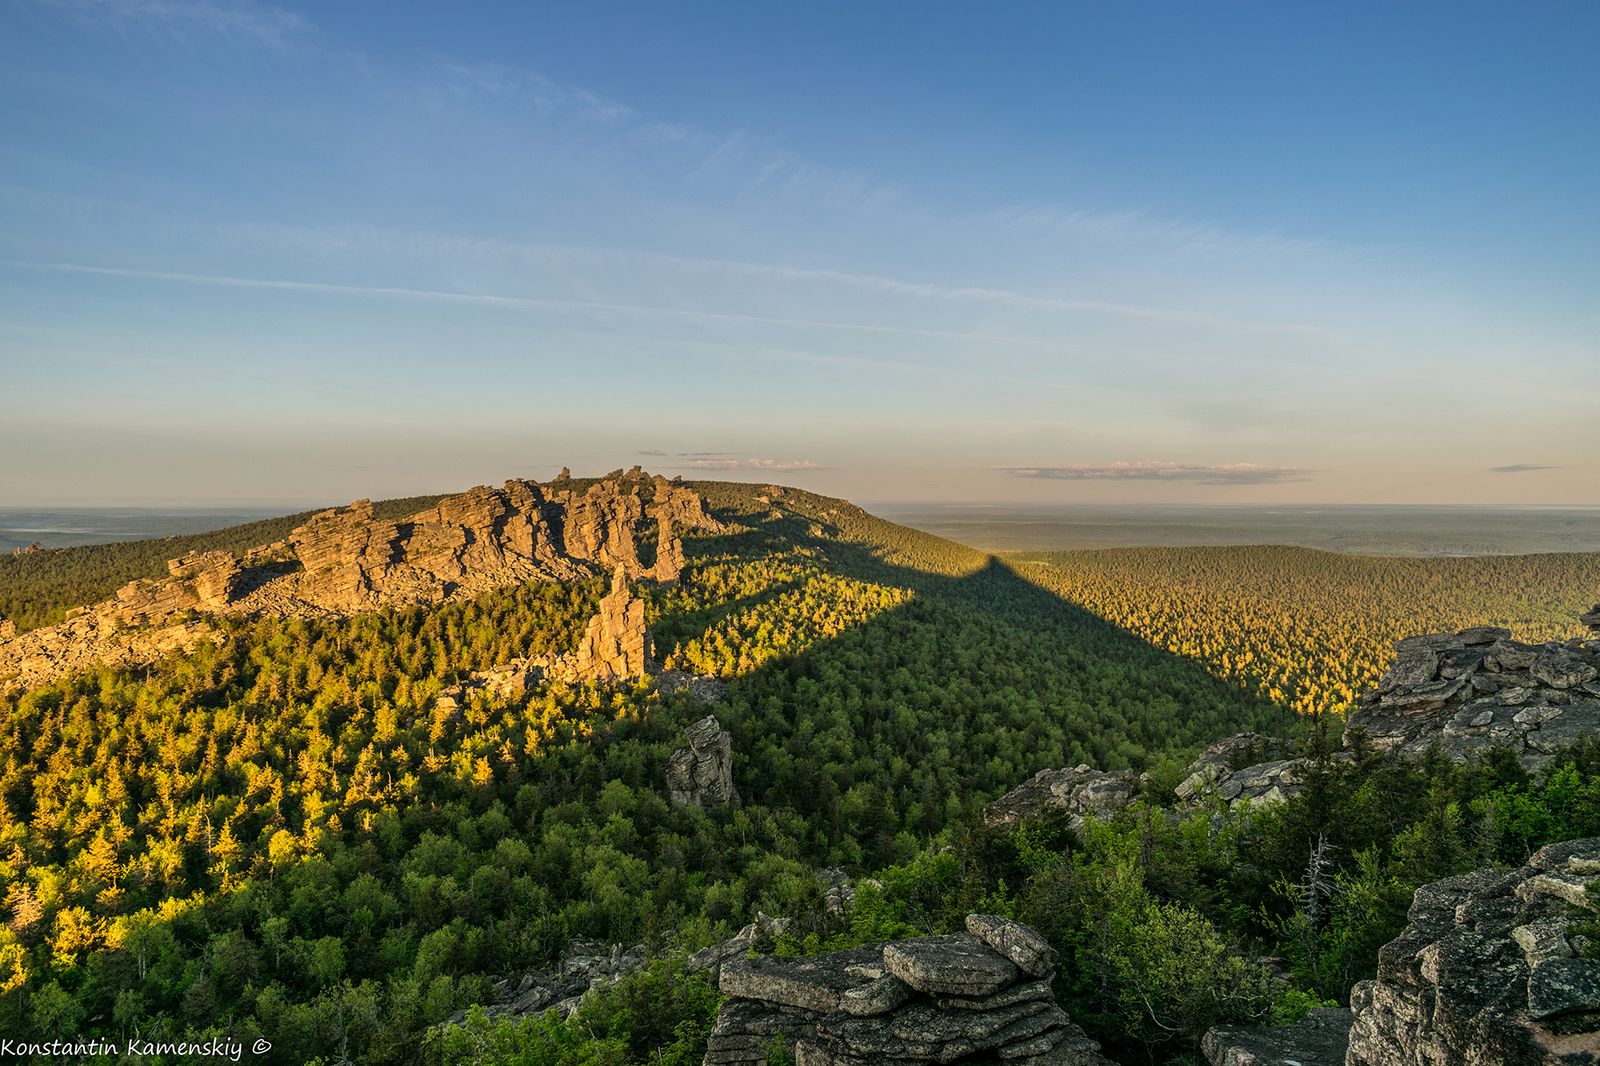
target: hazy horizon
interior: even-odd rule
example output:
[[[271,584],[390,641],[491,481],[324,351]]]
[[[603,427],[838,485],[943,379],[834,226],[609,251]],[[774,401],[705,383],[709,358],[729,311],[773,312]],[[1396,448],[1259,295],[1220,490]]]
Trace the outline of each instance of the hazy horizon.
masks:
[[[1234,505],[1000,505],[942,502],[927,504],[857,501],[869,513],[985,551],[1020,552],[1155,546],[1290,544],[1349,554],[1388,555],[1477,555],[1558,552],[1600,552],[1600,508],[1537,508],[1494,506],[1329,505],[1305,507]],[[338,505],[329,501],[298,501],[299,505],[226,509],[137,507],[53,508],[0,507],[0,554],[37,542],[47,549],[205,532],[254,521]]]

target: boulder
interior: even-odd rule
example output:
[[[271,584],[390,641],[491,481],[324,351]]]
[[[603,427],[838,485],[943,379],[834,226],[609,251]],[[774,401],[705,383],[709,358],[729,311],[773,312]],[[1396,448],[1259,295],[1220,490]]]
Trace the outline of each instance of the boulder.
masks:
[[[709,1040],[705,1064],[763,1063],[779,1041],[792,1052],[797,1066],[907,1066],[964,1061],[1038,1066],[1111,1066],[1094,1042],[1055,1004],[1049,978],[1020,980],[1019,968],[971,933],[869,945],[810,958],[739,959],[724,964],[720,986],[726,996]],[[1043,941],[1034,930],[993,916],[972,915],[968,924],[1010,944],[1036,946]],[[904,978],[904,972],[915,972],[923,984],[987,991],[976,995],[931,995]]]
[[[713,714],[689,726],[685,732],[690,747],[672,753],[665,773],[671,800],[681,805],[713,807],[738,799],[738,793],[733,783],[731,760],[731,734],[724,730]]]
[[[1591,1060],[1600,1050],[1600,961],[1578,956],[1573,947],[1573,927],[1592,916],[1573,903],[1587,904],[1587,889],[1600,871],[1600,837],[1546,846],[1522,868],[1484,870],[1423,886],[1415,893],[1407,930],[1380,950],[1377,979],[1359,983],[1350,993],[1354,1016],[1346,1062],[1351,1066],[1434,1066],[1438,1064],[1494,1063],[1498,1066],[1545,1066]]]
[[[1345,744],[1351,746],[1358,731],[1378,748],[1416,757],[1436,743],[1452,758],[1462,762],[1492,747],[1510,747],[1524,767],[1533,772],[1548,763],[1556,751],[1587,735],[1600,735],[1600,661],[1595,648],[1575,643],[1532,645],[1515,641],[1503,627],[1474,627],[1455,634],[1434,634],[1397,642],[1395,665],[1346,717]]]
[[[1065,811],[1073,828],[1080,826],[1085,816],[1091,814],[1101,815],[1117,810],[1131,803],[1137,791],[1137,782],[1131,774],[1100,772],[1081,764],[1080,767],[1039,771],[1033,778],[994,801],[985,811],[985,819],[991,826],[1013,826],[1053,811]]]
[[[1036,977],[1048,977],[1054,973],[1058,954],[1042,936],[1027,926],[1013,920],[993,915],[971,914],[964,920],[967,931],[1004,956],[1023,971]]]
[[[919,991],[939,995],[986,996],[1015,981],[1020,971],[1016,964],[969,932],[896,942],[884,948],[882,954],[884,964],[888,971]]]
[[[846,971],[853,965],[871,963],[884,958],[884,944],[874,943],[838,952],[801,958],[769,956],[731,960],[722,966],[719,988],[731,997],[759,1000],[770,1005],[793,1007],[825,1015],[841,1010],[840,998],[845,992],[864,983]]]
[[[1239,1026],[1218,1026],[1206,1031],[1200,1048],[1211,1066],[1277,1066],[1290,1062],[1305,1066],[1344,1066],[1354,1014],[1349,1010],[1340,1008],[1313,1008],[1304,1020],[1279,1027]]]

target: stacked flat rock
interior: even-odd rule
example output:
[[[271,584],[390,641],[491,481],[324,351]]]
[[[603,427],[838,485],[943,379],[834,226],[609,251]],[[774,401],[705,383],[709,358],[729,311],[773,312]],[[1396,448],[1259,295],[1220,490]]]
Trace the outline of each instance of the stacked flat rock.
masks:
[[[1459,632],[1410,637],[1396,643],[1396,661],[1379,683],[1348,716],[1344,742],[1348,747],[1359,730],[1377,747],[1415,757],[1437,742],[1457,762],[1495,746],[1510,747],[1529,771],[1545,766],[1555,752],[1585,735],[1600,734],[1600,656],[1582,641],[1530,645],[1513,640],[1508,629],[1476,626]]]
[[[797,1066],[910,1066],[923,1063],[1003,1063],[1018,1066],[1110,1066],[1095,1044],[1056,1004],[1050,987],[1057,956],[1041,935],[1026,926],[998,916],[969,915],[966,933],[874,944],[809,958],[765,957],[724,962],[719,986],[727,996],[708,1042],[706,1065],[763,1062],[775,1041],[793,1049]]]

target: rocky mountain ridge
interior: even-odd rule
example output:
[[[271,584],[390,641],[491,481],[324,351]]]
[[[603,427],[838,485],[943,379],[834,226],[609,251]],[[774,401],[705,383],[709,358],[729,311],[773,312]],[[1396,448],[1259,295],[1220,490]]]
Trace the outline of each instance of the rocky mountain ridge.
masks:
[[[500,489],[480,487],[440,500],[435,507],[399,521],[375,519],[370,500],[317,514],[283,540],[251,549],[242,559],[227,552],[192,553],[169,562],[167,579],[134,581],[118,590],[115,598],[78,611],[63,624],[23,633],[0,634],[0,678],[30,688],[101,661],[114,666],[131,666],[217,636],[196,614],[242,614],[293,617],[336,616],[388,606],[434,605],[466,599],[487,590],[531,582],[580,580],[607,573],[633,580],[675,581],[685,565],[681,531],[725,532],[693,489],[636,467],[577,490],[564,488],[565,476],[547,484],[511,479]],[[637,645],[643,621],[625,616],[643,607],[624,593],[617,606],[624,616],[609,620],[584,643],[590,657],[574,671],[582,676],[638,676],[649,663],[649,648]],[[653,542],[656,552],[647,565],[639,550]]]

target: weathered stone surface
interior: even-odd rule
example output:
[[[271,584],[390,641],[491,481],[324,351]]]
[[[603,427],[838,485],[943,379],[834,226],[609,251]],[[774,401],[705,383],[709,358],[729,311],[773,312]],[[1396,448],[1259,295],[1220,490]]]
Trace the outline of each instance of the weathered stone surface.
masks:
[[[1560,1014],[1575,1012],[1591,1012],[1600,1010],[1600,961],[1576,958],[1548,958],[1540,961],[1532,966],[1528,982],[1528,1009],[1531,1019],[1542,1020]]]
[[[730,960],[722,965],[719,987],[726,995],[828,1014],[840,1011],[840,995],[862,983],[845,972],[850,965],[869,963],[883,957],[884,946],[879,942],[829,954],[798,958],[771,956]]]
[[[720,987],[728,994],[709,1043],[705,1064],[760,1062],[775,1038],[791,1042],[797,1066],[883,1066],[885,1059],[899,1066],[963,1062],[1002,1062],[1024,1066],[1110,1066],[1093,1043],[1054,1002],[1049,980],[1016,981],[1020,971],[972,934],[958,934],[863,947],[807,959],[739,959],[725,963]],[[915,961],[917,969],[970,984],[974,973],[986,979],[993,973],[1010,974],[985,997],[928,997],[895,973],[891,957]],[[987,916],[973,916],[973,924],[1011,942],[1034,944],[1039,935],[1023,925],[1011,930]]]
[[[574,670],[579,678],[610,681],[645,677],[654,666],[651,638],[645,624],[645,603],[631,595],[625,566],[618,566],[614,574],[611,592],[600,601],[600,611],[589,622],[585,635],[576,652]]]
[[[1567,1056],[1600,1053],[1600,963],[1560,954],[1575,920],[1567,899],[1571,886],[1585,886],[1600,869],[1600,837],[1547,846],[1520,869],[1485,870],[1424,886],[1415,893],[1407,930],[1380,950],[1377,979],[1358,983],[1350,997],[1355,1016],[1346,1062],[1351,1066],[1434,1066],[1438,1064],[1494,1063],[1498,1066],[1553,1066],[1559,1062],[1588,1061]]]
[[[1436,743],[1454,760],[1463,761],[1494,747],[1510,747],[1526,769],[1535,770],[1548,763],[1554,753],[1584,736],[1600,734],[1600,688],[1591,684],[1600,674],[1596,648],[1571,644],[1528,645],[1512,640],[1507,629],[1477,626],[1454,635],[1438,634],[1398,642],[1396,664],[1347,717],[1345,740],[1348,746],[1359,731],[1379,748],[1415,757]]]
[[[724,730],[713,714],[685,729],[690,747],[672,753],[666,773],[667,783],[672,800],[682,805],[714,807],[738,798],[732,777],[731,734]]]
[[[773,918],[758,910],[755,920],[741,929],[736,936],[708,947],[690,956],[687,961],[690,968],[709,970],[711,979],[714,983],[720,980],[721,966],[728,960],[747,956],[752,950],[761,953],[771,952],[776,938],[782,934],[790,922],[789,918]]]
[[[1068,812],[1070,825],[1076,828],[1087,814],[1104,814],[1126,806],[1136,794],[1136,782],[1130,774],[1100,772],[1081,764],[1075,768],[1039,771],[1033,778],[994,801],[984,812],[989,825],[1011,826],[1055,810]]]
[[[916,995],[916,990],[892,975],[884,975],[862,986],[848,990],[841,995],[840,1002],[841,1009],[846,1013],[857,1016],[867,1016],[884,1014],[901,1005]],[[856,976],[852,973],[846,976]]]
[[[376,519],[369,500],[319,513],[278,543],[252,549],[242,561],[225,552],[194,553],[169,563],[170,576],[160,581],[136,581],[117,591],[116,598],[87,611],[121,627],[166,627],[188,612],[261,614],[292,617],[340,615],[392,605],[432,605],[466,599],[492,589],[536,581],[571,581],[620,570],[630,579],[676,580],[684,562],[680,530],[723,531],[692,488],[641,473],[593,483],[585,492],[512,479],[500,489],[481,487],[442,500],[433,508],[399,521]],[[83,634],[60,626],[34,642],[0,647],[0,679],[16,674],[11,683],[37,684],[109,655],[125,659],[137,653],[138,643],[100,644],[64,656],[47,654],[41,645],[77,641]],[[639,556],[637,535],[653,526],[657,555],[648,567]]]
[[[1309,1066],[1341,1066],[1345,1063],[1350,1033],[1354,1018],[1352,1011],[1340,1008],[1313,1008],[1307,1017],[1298,1022],[1279,1027],[1237,1026],[1218,1026],[1206,1031],[1200,1047],[1211,1066],[1276,1066],[1288,1062]]]
[[[987,996],[1016,980],[1019,971],[1016,965],[969,932],[894,942],[883,950],[883,962],[888,971],[918,990],[936,995]]]
[[[985,997],[940,997],[936,1001],[940,1009],[991,1010],[1009,1006],[1032,999],[1053,999],[1054,994],[1050,987],[1051,979],[1046,979],[1015,984]]]
[[[967,931],[1004,956],[1025,972],[1036,977],[1048,977],[1054,973],[1057,953],[1042,936],[1028,926],[1000,916],[971,914],[964,919]]]

